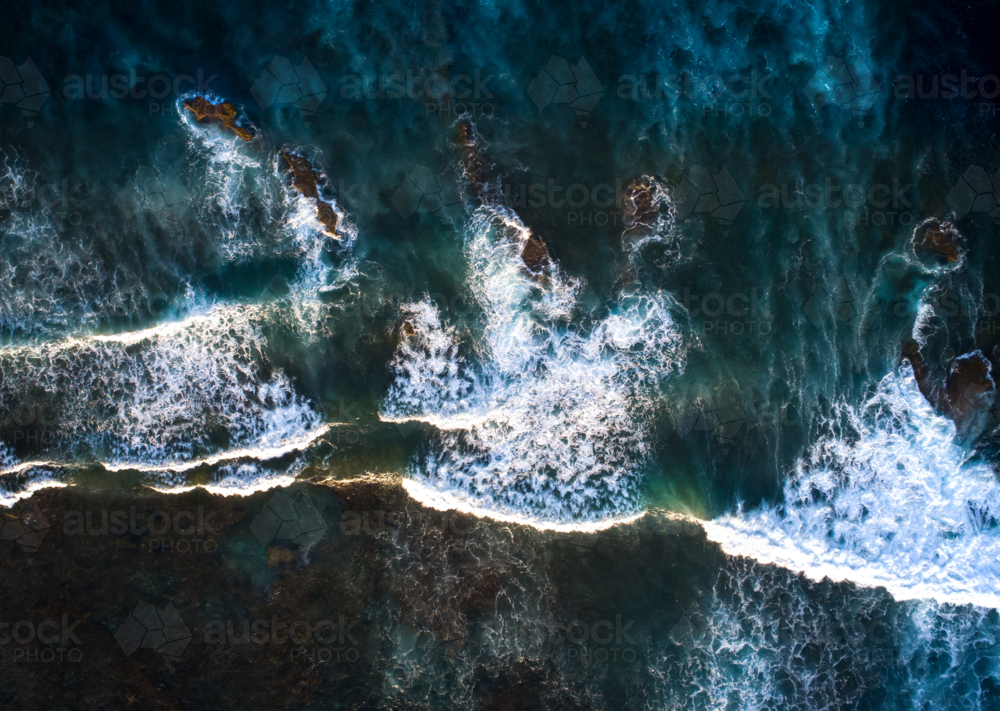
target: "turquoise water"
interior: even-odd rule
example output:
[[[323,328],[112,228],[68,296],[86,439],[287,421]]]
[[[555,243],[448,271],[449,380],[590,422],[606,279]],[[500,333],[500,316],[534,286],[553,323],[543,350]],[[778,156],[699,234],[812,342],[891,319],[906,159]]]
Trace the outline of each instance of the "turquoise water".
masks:
[[[304,4],[82,10],[65,6],[18,8],[0,36],[0,151],[0,455],[4,506],[26,505],[39,489],[65,484],[86,492],[141,486],[178,494],[198,485],[219,496],[244,495],[304,479],[400,481],[412,502],[545,537],[638,529],[657,517],[706,533],[715,561],[706,573],[666,544],[650,578],[697,579],[701,598],[619,590],[612,574],[584,596],[616,596],[644,631],[640,661],[586,670],[517,634],[478,632],[482,648],[431,666],[392,656],[407,673],[381,679],[382,703],[468,706],[477,662],[513,674],[520,658],[552,673],[582,708],[995,707],[995,632],[1000,586],[995,388],[949,394],[948,375],[976,352],[991,369],[997,358],[997,158],[989,6],[912,8],[900,3],[673,3],[619,6]],[[489,622],[496,631],[568,606],[532,562],[499,532],[476,553],[519,588]],[[323,177],[320,194],[338,214],[337,238],[326,235],[312,202],[293,188],[283,152],[306,157]],[[195,119],[183,103],[197,95],[234,104],[253,141]],[[927,363],[929,392],[905,358],[912,340]],[[938,225],[956,250],[954,258],[923,246]],[[417,553],[402,549],[386,569],[407,571]],[[453,683],[454,695],[438,701],[425,688]],[[535,265],[521,251],[540,243],[547,256]],[[639,558],[657,561],[655,537]]]

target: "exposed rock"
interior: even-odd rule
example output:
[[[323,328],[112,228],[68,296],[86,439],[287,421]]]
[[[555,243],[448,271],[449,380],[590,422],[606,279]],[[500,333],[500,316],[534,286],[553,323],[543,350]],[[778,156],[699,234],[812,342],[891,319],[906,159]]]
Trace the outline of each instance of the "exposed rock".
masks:
[[[953,361],[947,379],[945,389],[948,413],[962,435],[978,434],[983,424],[978,420],[992,409],[996,398],[996,389],[991,373],[992,367],[989,361],[979,350],[960,356]]]
[[[487,181],[484,174],[486,161],[481,147],[482,141],[471,121],[460,121],[458,125],[454,143],[461,149],[464,172],[477,198],[495,213],[504,207],[502,197],[497,189]],[[525,268],[533,279],[544,279],[551,262],[547,247],[542,241],[530,233],[525,239],[524,230],[497,218],[496,223],[499,232],[509,241],[521,244],[520,255]]]
[[[548,252],[546,245],[534,236],[529,236],[525,241],[521,250],[521,258],[527,270],[533,274],[538,274],[544,271],[550,264]]]
[[[903,344],[902,349],[903,356],[909,360],[919,389],[924,398],[933,406],[937,407],[935,401],[934,390],[929,375],[929,368],[919,349],[919,344],[914,340],[910,340]]]
[[[903,355],[910,361],[920,392],[936,411],[947,416],[955,423],[958,434],[965,438],[975,438],[987,428],[996,424],[996,417],[991,417],[996,399],[996,389],[992,374],[992,364],[979,350],[955,358],[952,362],[942,387],[931,375],[931,368],[921,353],[918,344],[911,340],[903,345]]]
[[[461,149],[463,165],[465,174],[477,196],[481,199],[485,199],[486,188],[483,177],[484,169],[484,160],[480,147],[481,141],[473,124],[468,121],[462,121],[458,123],[454,143]]]
[[[626,238],[635,232],[643,232],[648,230],[659,211],[655,196],[656,187],[649,176],[643,176],[628,181],[623,188],[623,207]]]
[[[196,97],[184,101],[184,107],[193,113],[199,123],[219,123],[233,132],[244,141],[251,141],[254,136],[252,131],[237,124],[238,112],[234,104],[227,102],[221,102],[217,104],[213,104],[203,97]]]
[[[334,239],[340,239],[337,230],[339,218],[336,212],[330,204],[323,200],[319,193],[319,187],[324,181],[323,176],[316,171],[308,159],[290,152],[283,152],[282,155],[287,162],[293,174],[293,185],[295,189],[307,198],[314,201],[318,220],[324,227],[325,234]]]
[[[962,255],[961,248],[959,244],[959,232],[952,226],[937,220],[929,220],[917,228],[914,239],[914,244],[917,252],[932,253],[940,256],[949,263],[958,262]]]

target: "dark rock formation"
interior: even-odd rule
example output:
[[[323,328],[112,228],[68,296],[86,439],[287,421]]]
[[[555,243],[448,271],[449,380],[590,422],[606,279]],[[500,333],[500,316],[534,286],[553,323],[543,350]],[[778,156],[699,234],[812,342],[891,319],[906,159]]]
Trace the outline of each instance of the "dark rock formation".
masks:
[[[935,219],[932,219],[919,226],[915,232],[914,243],[915,248],[918,253],[932,253],[948,263],[957,263],[962,255],[959,239],[959,234],[953,226]]]
[[[319,187],[324,181],[323,176],[316,171],[308,159],[290,152],[283,152],[282,155],[287,162],[292,172],[294,188],[307,198],[314,201],[318,220],[324,227],[324,232],[331,238],[340,239],[337,230],[339,218],[336,212],[330,204],[323,200],[319,193]]]
[[[909,360],[920,392],[929,403],[936,407],[935,402],[934,388],[929,377],[929,368],[920,351],[919,344],[914,340],[910,340],[902,345],[902,353],[905,358]]]
[[[213,104],[203,97],[196,97],[184,101],[184,107],[194,114],[199,123],[218,123],[235,133],[238,137],[245,141],[251,141],[255,135],[248,129],[237,124],[238,112],[234,104],[227,102],[221,102],[217,104]]]
[[[495,185],[491,185],[485,176],[486,160],[481,148],[482,142],[473,124],[468,121],[460,121],[458,125],[454,143],[461,150],[464,173],[474,193],[481,203],[496,214],[505,207],[501,195]],[[525,269],[533,279],[544,279],[551,263],[547,247],[542,241],[528,231],[520,229],[497,218],[496,222],[498,230],[507,240],[520,245],[520,255]]]
[[[625,230],[622,237],[626,239],[649,232],[659,210],[655,194],[656,188],[650,176],[644,176],[628,181],[622,189],[623,197],[623,206]]]
[[[533,275],[540,275],[547,269],[550,264],[547,246],[537,238],[532,235],[525,240],[521,249],[521,258],[527,270]]]
[[[959,436],[972,440],[987,428],[996,424],[996,419],[993,415],[996,397],[996,389],[992,374],[992,364],[979,350],[958,357],[951,364],[943,383],[934,381],[931,366],[923,356],[917,343],[911,340],[902,346],[903,355],[909,360],[920,392],[936,411],[949,417],[955,424]]]
[[[979,350],[956,358],[951,365],[945,387],[945,394],[948,413],[961,434],[978,434],[987,423],[981,421],[993,408],[996,397],[996,389],[991,373],[992,367],[988,359]]]

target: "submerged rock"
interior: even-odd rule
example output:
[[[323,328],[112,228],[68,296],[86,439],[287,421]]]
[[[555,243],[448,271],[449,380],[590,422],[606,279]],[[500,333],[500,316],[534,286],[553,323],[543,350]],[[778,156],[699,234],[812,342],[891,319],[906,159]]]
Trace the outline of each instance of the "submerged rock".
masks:
[[[319,193],[319,187],[324,181],[323,176],[315,170],[309,160],[301,156],[286,151],[281,154],[287,162],[293,174],[293,185],[297,191],[315,203],[317,218],[324,227],[324,231],[329,237],[339,240],[340,237],[337,232],[339,216],[331,205],[322,199]]]
[[[917,228],[914,238],[914,245],[917,253],[932,253],[943,259],[948,263],[957,263],[963,254],[959,243],[959,232],[952,226],[938,220],[929,220]]]
[[[184,107],[194,114],[199,123],[219,123],[236,134],[240,138],[245,141],[251,141],[254,136],[253,132],[246,128],[237,124],[238,112],[234,104],[227,102],[221,102],[217,104],[213,104],[203,97],[197,97],[184,101]]]

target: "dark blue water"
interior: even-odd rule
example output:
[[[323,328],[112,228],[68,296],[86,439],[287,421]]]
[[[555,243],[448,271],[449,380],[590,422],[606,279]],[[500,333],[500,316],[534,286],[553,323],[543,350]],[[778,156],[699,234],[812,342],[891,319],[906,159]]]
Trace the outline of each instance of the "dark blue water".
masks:
[[[997,705],[996,610],[1000,605],[998,437],[993,368],[998,361],[1000,177],[992,6],[879,2],[586,4],[360,4],[38,5],[10,8],[0,35],[0,398],[3,505],[24,506],[42,488],[66,484],[84,492],[143,486],[178,493],[202,486],[221,500],[309,479],[350,489],[350,482],[395,482],[420,506],[470,514],[494,527],[474,556],[508,582],[500,605],[468,624],[478,643],[432,664],[403,652],[416,628],[394,627],[384,676],[371,687],[379,708],[503,706],[500,696],[483,696],[476,674],[542,674],[583,708],[992,708]],[[605,582],[571,600],[505,531],[532,538],[637,532],[655,519],[705,531],[718,560],[707,579],[672,597],[616,581],[646,576],[647,562],[596,574]],[[638,661],[579,668],[530,636],[549,619],[593,596],[616,597],[645,631]],[[307,159],[319,177],[319,197],[338,214],[335,237],[318,220],[316,202],[294,188],[285,153]],[[448,561],[430,564],[406,544],[384,562],[388,587],[401,586],[418,563],[452,576]],[[184,107],[198,96],[232,105],[250,141]],[[665,542],[650,587],[702,574]]]

